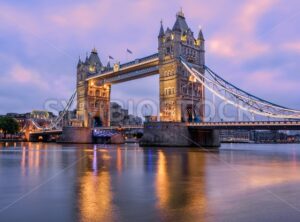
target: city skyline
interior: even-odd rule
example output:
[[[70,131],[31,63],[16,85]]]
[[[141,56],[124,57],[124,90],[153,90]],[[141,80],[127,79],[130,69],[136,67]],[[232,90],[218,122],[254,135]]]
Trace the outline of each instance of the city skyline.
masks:
[[[78,1],[68,1],[63,5],[58,1],[52,1],[50,6],[46,1],[40,2],[32,0],[25,4],[15,1],[8,3],[0,3],[0,19],[1,41],[0,64],[2,68],[0,75],[1,86],[0,97],[1,104],[0,115],[9,112],[24,112],[34,109],[43,109],[46,101],[52,99],[68,99],[75,88],[76,74],[76,68],[79,54],[84,60],[86,52],[90,53],[91,49],[96,47],[103,63],[106,64],[109,55],[122,62],[141,57],[157,51],[157,36],[162,18],[165,27],[172,27],[175,20],[175,14],[182,7],[188,23],[195,33],[202,27],[206,41],[206,63],[229,81],[258,96],[276,103],[293,108],[300,108],[299,99],[295,96],[299,91],[300,78],[297,72],[300,66],[297,62],[300,52],[299,32],[295,29],[297,20],[300,16],[296,9],[299,4],[295,1],[288,5],[280,1],[267,0],[259,1],[242,1],[238,3],[234,1],[213,1],[209,3],[202,1],[176,1],[171,4],[167,2],[137,1],[122,2],[118,1],[92,1],[85,3]],[[112,87],[112,100],[116,99],[127,100],[131,98],[136,100],[147,99],[158,100],[158,76],[117,85]],[[127,49],[131,50],[133,54],[125,54]],[[115,8],[116,3],[120,9]]]

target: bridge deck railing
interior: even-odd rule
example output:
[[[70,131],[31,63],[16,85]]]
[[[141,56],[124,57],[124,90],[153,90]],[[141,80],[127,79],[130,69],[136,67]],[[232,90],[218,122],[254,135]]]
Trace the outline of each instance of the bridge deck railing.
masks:
[[[105,129],[109,130],[122,129],[139,129],[143,128],[143,125],[129,125],[125,126],[116,126],[100,127],[95,127],[92,129],[107,130]]]
[[[153,54],[142,58],[136,59],[132,61],[126,63],[120,64],[120,67],[118,68],[122,69],[133,66],[137,64],[153,60],[154,59],[158,58],[158,53]],[[99,73],[93,74],[89,74],[89,77],[97,76],[101,74],[102,76],[102,74],[106,74],[112,72],[114,72],[114,70],[115,69],[111,68],[106,70]]]
[[[187,125],[192,126],[208,126],[225,125],[300,125],[300,121],[252,121],[238,121],[236,122],[210,122],[192,123],[187,123]]]

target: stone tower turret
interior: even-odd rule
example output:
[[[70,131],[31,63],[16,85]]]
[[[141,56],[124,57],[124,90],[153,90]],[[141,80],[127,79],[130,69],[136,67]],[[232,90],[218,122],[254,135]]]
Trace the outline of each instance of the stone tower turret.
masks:
[[[82,121],[82,125],[86,127],[99,126],[109,126],[109,116],[108,118],[109,111],[110,89],[110,85],[103,85],[98,83],[91,80],[87,80],[89,76],[103,72],[105,68],[101,62],[96,49],[94,48],[91,52],[89,56],[87,55],[84,64],[80,59],[77,66],[77,116],[78,120]]]
[[[191,80],[190,76],[180,62],[182,58],[195,66],[194,67],[203,73],[204,71],[203,67],[205,63],[204,38],[201,30],[196,40],[194,34],[187,24],[184,14],[182,10],[176,14],[176,20],[172,29],[167,28],[163,35],[158,35],[159,66],[160,80],[160,116],[162,121],[201,121],[204,117],[204,107],[202,103],[204,102],[204,87],[199,83],[189,81]]]

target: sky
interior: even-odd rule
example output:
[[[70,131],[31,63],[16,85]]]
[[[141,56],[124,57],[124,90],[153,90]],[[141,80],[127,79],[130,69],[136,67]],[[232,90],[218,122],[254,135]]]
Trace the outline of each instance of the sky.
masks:
[[[245,90],[255,95],[278,104],[300,110],[300,31],[299,27],[300,15],[300,2],[296,0],[186,0],[182,1],[174,0],[79,0],[28,0],[24,1],[14,0],[0,1],[0,114],[11,112],[23,113],[36,109],[43,110],[53,103],[64,104],[75,90],[76,68],[79,56],[83,58],[96,47],[103,63],[106,64],[109,55],[122,62],[149,55],[157,51],[157,37],[162,19],[165,28],[173,26],[176,14],[182,6],[188,24],[195,34],[202,28],[206,41],[206,65],[227,80]],[[112,99],[125,102],[132,101],[136,102],[147,100],[157,103],[158,99],[158,75],[148,78],[112,86]],[[126,54],[127,48],[133,51],[132,55]]]

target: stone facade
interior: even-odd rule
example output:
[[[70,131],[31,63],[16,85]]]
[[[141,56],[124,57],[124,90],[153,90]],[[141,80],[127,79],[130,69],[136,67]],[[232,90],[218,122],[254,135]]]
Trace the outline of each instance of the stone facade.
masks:
[[[63,132],[58,142],[65,143],[84,143],[88,144],[89,143],[93,143],[92,134],[92,129],[88,127],[64,127],[63,130]]]
[[[97,126],[95,127],[104,126],[109,126],[110,120],[109,109],[110,111],[110,100],[111,86],[93,80],[87,81],[87,77],[91,74],[100,73],[105,70],[110,69],[110,64],[104,67],[101,62],[96,49],[93,50],[88,58],[87,56],[85,62],[79,61],[77,67],[77,118],[82,121],[82,126],[86,127],[90,127]]]
[[[189,146],[198,147],[202,147],[206,148],[213,147],[219,147],[220,145],[219,134],[219,130],[205,130],[200,128],[198,129],[190,129],[185,123],[173,122],[148,122],[144,124],[144,134],[140,142],[140,146],[157,146],[180,147],[191,147]]]
[[[144,134],[140,143],[141,146],[168,146],[172,147],[173,146],[177,147],[178,146],[187,147],[191,145],[189,138],[190,138],[188,129],[185,125],[184,123],[178,123],[158,122],[149,122],[144,124]]]
[[[181,58],[194,65],[196,69],[202,73],[204,73],[205,58],[205,42],[201,29],[196,39],[194,34],[188,26],[182,11],[176,14],[176,21],[172,29],[167,28],[165,32],[162,24],[159,32],[158,41],[160,84],[160,109],[161,121],[174,121],[179,122],[196,121],[194,120],[202,121],[204,116],[204,108],[203,103],[205,98],[203,85],[199,83],[191,81],[192,79],[180,62]]]

